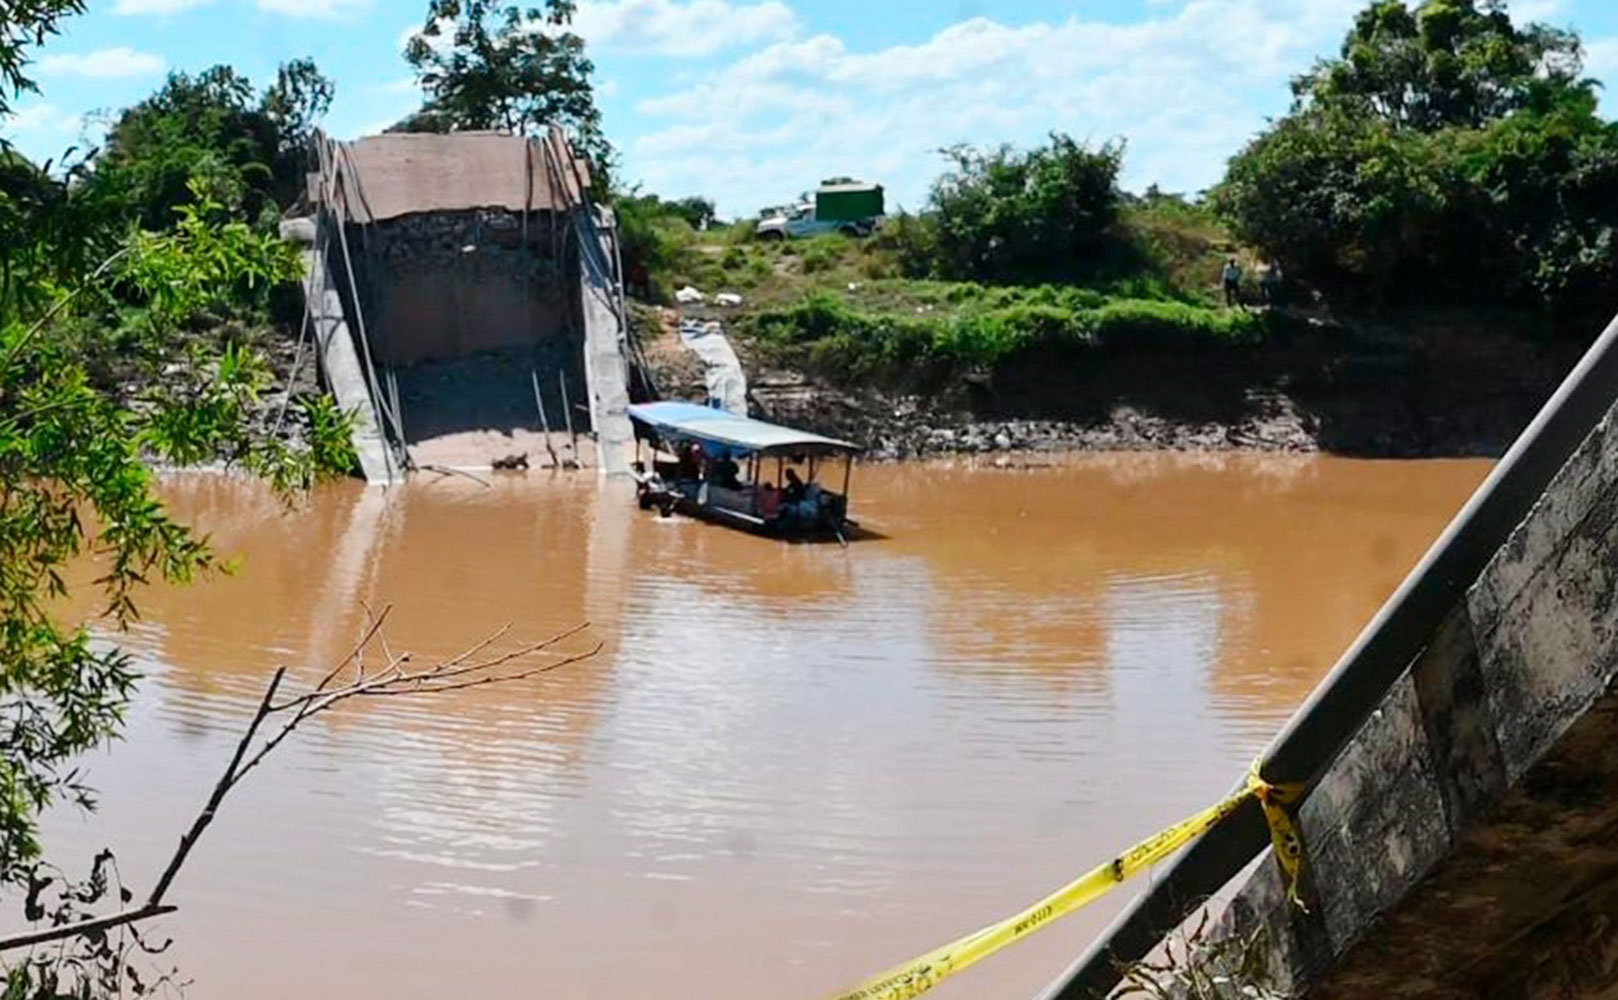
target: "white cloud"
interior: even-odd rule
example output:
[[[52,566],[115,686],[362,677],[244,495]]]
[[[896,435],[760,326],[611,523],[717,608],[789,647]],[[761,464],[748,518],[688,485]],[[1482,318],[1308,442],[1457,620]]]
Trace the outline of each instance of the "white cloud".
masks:
[[[41,74],[98,78],[119,78],[155,75],[164,71],[167,65],[161,56],[137,51],[126,46],[121,46],[84,53],[65,53],[48,55],[39,60],[38,66]]]
[[[64,112],[48,102],[37,101],[14,109],[8,117],[0,117],[0,128],[10,134],[37,136],[57,136],[76,133],[82,126],[82,117]]]
[[[0,135],[13,142],[23,154],[37,164],[51,164],[53,169],[59,170],[69,148],[76,148],[80,157],[89,147],[99,143],[103,130],[100,123],[86,116],[67,112],[50,103],[36,100],[13,109],[10,117],[0,116]]]
[[[735,4],[724,0],[691,0],[683,3],[672,0],[583,0],[571,25],[565,29],[581,36],[592,49],[606,48],[676,57],[705,57],[725,50],[792,38],[798,29],[797,17],[782,0]],[[421,22],[412,22],[400,31],[396,44],[401,50],[421,29]],[[442,50],[451,45],[452,21],[440,22],[446,29],[429,43]],[[315,0],[259,0],[261,5],[268,3],[311,3]],[[535,31],[552,31],[550,25],[534,22]]]
[[[440,19],[438,23],[441,32],[435,36],[427,36],[428,46],[445,53],[453,44],[454,21],[447,19]],[[402,52],[416,35],[422,33],[423,21],[414,21],[401,30],[396,41],[396,47]]]
[[[113,14],[124,15],[169,15],[209,4],[213,0],[116,0],[113,9]]]
[[[953,25],[919,43],[860,52],[833,35],[788,39],[758,49],[683,89],[641,101],[637,110],[664,123],[627,146],[626,167],[650,188],[672,196],[700,192],[715,195],[726,213],[777,203],[828,175],[854,174],[887,184],[891,200],[915,207],[943,164],[931,152],[959,142],[1032,144],[1054,129],[1099,142],[1122,137],[1130,142],[1124,181],[1133,188],[1156,182],[1171,190],[1198,190],[1216,180],[1226,158],[1263,125],[1263,113],[1286,107],[1286,81],[1318,55],[1334,51],[1362,0],[1186,0],[1173,6],[1151,7],[1143,20],[1122,24],[1078,19],[1012,26],[979,16]]]
[[[415,94],[419,92],[419,85],[415,77],[405,77],[383,83],[374,85],[366,89],[368,93],[383,95]]]
[[[258,9],[299,19],[338,19],[350,17],[371,7],[371,0],[256,0]]]
[[[579,5],[572,29],[592,45],[681,57],[707,56],[727,49],[792,38],[798,27],[797,17],[786,3],[774,0],[752,3],[732,3],[727,0],[692,0],[682,3],[671,0],[587,0]]]

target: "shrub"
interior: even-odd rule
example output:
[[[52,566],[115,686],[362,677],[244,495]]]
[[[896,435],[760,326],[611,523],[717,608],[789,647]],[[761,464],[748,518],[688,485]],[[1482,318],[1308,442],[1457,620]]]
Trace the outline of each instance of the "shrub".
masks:
[[[1107,298],[1090,290],[1045,286],[1029,289],[988,289],[969,284],[952,287],[945,296],[959,304],[952,311],[911,315],[860,310],[835,294],[814,293],[789,306],[762,312],[745,321],[745,331],[761,346],[784,353],[817,368],[855,374],[902,375],[931,365],[957,370],[997,366],[1035,347],[1083,352],[1097,349],[1130,350],[1221,349],[1257,346],[1267,338],[1272,321],[1268,314],[1212,308],[1172,301]]]
[[[801,256],[804,274],[828,271],[834,269],[839,261],[840,255],[837,248],[821,241],[815,241],[804,248]]]
[[[956,279],[1023,281],[1040,277],[1073,277],[1093,273],[1108,252],[1121,199],[1116,180],[1122,163],[1123,145],[1111,142],[1096,149],[1054,132],[1048,145],[1022,152],[1005,145],[989,152],[962,146],[945,151],[954,166],[934,184],[929,201],[929,216],[925,223],[901,217],[888,238],[915,271]]]

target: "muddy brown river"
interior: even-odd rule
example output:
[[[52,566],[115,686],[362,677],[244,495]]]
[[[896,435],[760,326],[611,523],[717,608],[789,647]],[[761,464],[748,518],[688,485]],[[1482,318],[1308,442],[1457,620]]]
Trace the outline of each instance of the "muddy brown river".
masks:
[[[60,861],[116,846],[126,881],[143,891],[206,795],[273,668],[286,663],[307,684],[356,640],[366,603],[393,606],[389,642],[421,659],[448,656],[502,625],[535,639],[588,620],[599,657],[514,686],[354,704],[311,725],[236,792],[169,896],[182,909],[162,925],[193,998],[666,998],[812,1000],[1012,911],[1226,791],[1487,472],[1486,461],[1378,462],[1271,456],[1106,455],[1014,470],[965,464],[874,467],[856,473],[853,513],[882,537],[850,546],[791,546],[636,510],[630,494],[586,475],[423,480],[391,492],[338,484],[290,514],[261,488],[219,477],[179,477],[165,485],[172,507],[241,561],[236,576],[145,596],[143,622],[126,638],[147,674],[123,742],[89,762],[104,805],[96,815],[53,814],[49,842]],[[1128,889],[972,970],[932,995],[1026,997],[1059,970],[1124,902]]]

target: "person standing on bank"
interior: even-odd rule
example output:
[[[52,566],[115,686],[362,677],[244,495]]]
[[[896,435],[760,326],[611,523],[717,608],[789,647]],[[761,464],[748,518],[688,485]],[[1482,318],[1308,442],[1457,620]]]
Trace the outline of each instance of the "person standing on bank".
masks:
[[[1272,261],[1261,266],[1258,277],[1261,300],[1267,306],[1276,306],[1280,305],[1282,277],[1280,266]]]
[[[1240,286],[1242,274],[1242,270],[1235,257],[1229,257],[1221,273],[1226,305],[1232,307],[1240,305]]]

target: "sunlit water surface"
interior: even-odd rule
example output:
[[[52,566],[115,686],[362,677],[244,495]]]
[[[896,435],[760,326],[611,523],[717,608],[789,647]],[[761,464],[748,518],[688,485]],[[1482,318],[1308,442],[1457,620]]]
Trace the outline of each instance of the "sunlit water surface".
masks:
[[[146,595],[143,622],[127,639],[148,674],[123,742],[91,764],[104,804],[96,816],[53,815],[50,845],[65,860],[116,845],[127,882],[148,886],[209,789],[275,666],[306,685],[354,643],[368,605],[393,607],[388,640],[421,661],[450,655],[509,622],[516,637],[539,638],[587,620],[598,658],[515,686],[353,705],[310,726],[235,793],[173,890],[172,955],[199,998],[669,998],[810,1000],[1016,909],[1132,842],[1223,794],[1487,472],[1483,461],[1381,462],[1266,456],[1104,455],[1015,470],[962,464],[864,468],[855,479],[854,514],[882,537],[850,546],[791,546],[637,510],[629,493],[586,476],[421,480],[390,493],[343,483],[290,512],[258,487],[218,477],[178,477],[164,487],[174,509],[242,561],[235,577]],[[1026,996],[1058,971],[1123,903],[1123,892],[937,990],[936,997]]]

